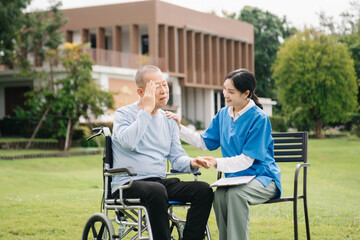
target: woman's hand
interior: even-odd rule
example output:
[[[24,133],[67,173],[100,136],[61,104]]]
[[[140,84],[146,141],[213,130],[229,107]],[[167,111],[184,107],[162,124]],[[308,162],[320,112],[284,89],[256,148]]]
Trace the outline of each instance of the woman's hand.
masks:
[[[205,156],[207,157],[202,157],[202,159],[209,162],[210,164],[211,162],[211,166],[217,167],[217,162],[216,158],[209,156]]]
[[[181,127],[180,119],[179,115],[176,114],[168,111],[165,112],[167,117],[170,118],[171,118],[175,119],[178,125],[180,131]]]
[[[211,162],[210,162],[204,158],[202,157],[198,157],[191,160],[191,167],[194,168],[199,168],[203,167],[207,169],[211,167]]]

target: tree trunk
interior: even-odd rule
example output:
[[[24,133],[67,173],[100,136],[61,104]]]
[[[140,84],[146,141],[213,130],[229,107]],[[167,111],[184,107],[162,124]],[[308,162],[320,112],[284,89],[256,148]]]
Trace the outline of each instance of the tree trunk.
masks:
[[[46,110],[38,123],[30,139],[25,148],[25,149],[29,149],[33,140],[35,137],[43,122],[45,120],[48,113],[50,109],[50,106],[48,106]]]
[[[322,121],[323,120],[319,119],[315,121],[314,133],[314,137],[317,138],[324,138],[324,136],[322,132]]]
[[[53,66],[53,61],[51,60],[49,61],[50,67],[50,75],[49,79],[50,83],[49,86],[51,92],[54,92],[54,84],[53,77],[54,79]]]
[[[68,151],[70,149],[71,141],[71,127],[72,123],[71,125],[72,121],[70,116],[68,119],[67,130],[65,142],[64,151]]]

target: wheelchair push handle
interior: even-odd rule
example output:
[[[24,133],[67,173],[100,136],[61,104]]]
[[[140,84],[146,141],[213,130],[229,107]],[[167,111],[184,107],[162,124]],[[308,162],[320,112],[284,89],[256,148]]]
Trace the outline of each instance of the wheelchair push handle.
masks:
[[[92,129],[93,132],[98,131],[97,133],[93,135],[88,138],[87,137],[87,141],[91,140],[93,138],[103,134],[103,135],[111,137],[111,133],[109,128],[107,127],[100,126],[102,127],[97,127]]]

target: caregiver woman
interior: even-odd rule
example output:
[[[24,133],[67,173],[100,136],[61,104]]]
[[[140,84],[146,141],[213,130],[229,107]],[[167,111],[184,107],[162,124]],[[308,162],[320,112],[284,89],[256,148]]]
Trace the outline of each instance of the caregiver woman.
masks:
[[[182,140],[189,143],[202,150],[217,150],[220,146],[224,158],[202,157],[209,161],[219,171],[224,172],[226,178],[232,177],[256,175],[255,179],[246,185],[242,185],[226,187],[218,187],[215,192],[214,201],[214,207],[219,233],[219,240],[236,240],[249,239],[249,214],[250,210],[249,205],[260,204],[274,198],[279,198],[281,194],[281,185],[280,181],[281,173],[279,168],[274,160],[274,147],[270,120],[262,110],[262,106],[255,94],[256,80],[254,74],[245,69],[240,69],[229,73],[226,77],[223,88],[223,92],[227,106],[223,108],[218,112],[205,132],[201,134],[195,132],[179,124],[180,130],[180,136]],[[168,112],[168,117],[173,117],[179,122],[179,116]]]

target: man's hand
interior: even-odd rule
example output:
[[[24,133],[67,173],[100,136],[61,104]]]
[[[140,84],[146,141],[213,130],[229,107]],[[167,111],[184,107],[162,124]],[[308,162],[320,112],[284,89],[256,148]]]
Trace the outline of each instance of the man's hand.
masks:
[[[198,157],[191,160],[191,167],[194,168],[199,168],[203,167],[207,169],[211,167],[212,166],[211,162],[203,157]]]
[[[217,165],[217,161],[214,157],[208,156],[206,157],[197,157],[193,159],[195,162],[203,167],[208,169],[209,168],[212,166],[216,167]]]
[[[155,83],[151,80],[148,82],[147,82],[144,94],[142,100],[143,98],[143,106],[144,110],[150,114],[151,114],[155,107],[155,97],[156,87]]]
[[[172,118],[176,120],[180,131],[181,127],[180,119],[179,115],[176,114],[168,111],[165,112],[167,117],[170,118]]]

